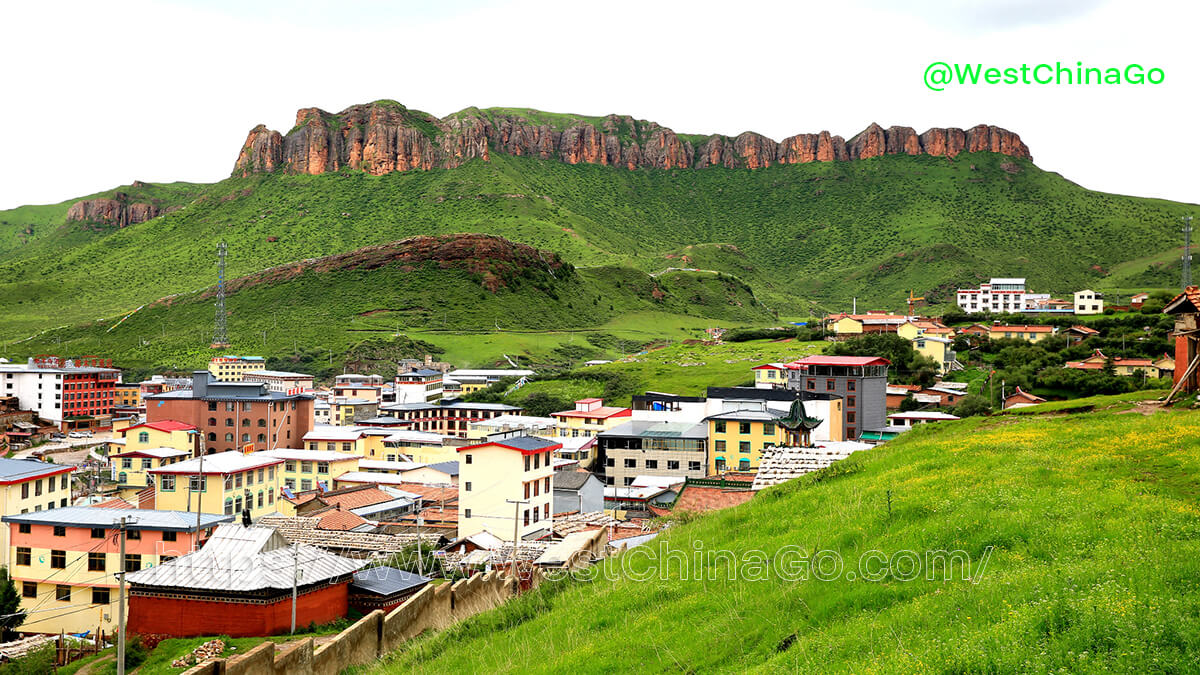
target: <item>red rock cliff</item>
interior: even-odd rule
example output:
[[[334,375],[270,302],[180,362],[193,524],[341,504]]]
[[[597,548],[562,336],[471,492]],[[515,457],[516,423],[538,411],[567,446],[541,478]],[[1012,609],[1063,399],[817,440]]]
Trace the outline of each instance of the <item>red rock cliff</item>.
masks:
[[[563,161],[570,164],[598,164],[632,169],[645,168],[670,169],[720,167],[757,169],[782,164],[868,159],[887,154],[954,156],[962,152],[993,152],[1030,160],[1028,148],[1015,133],[991,125],[978,125],[969,130],[933,128],[919,135],[912,127],[871,125],[848,141],[827,131],[792,136],[778,142],[751,131],[735,137],[712,135],[697,146],[657,123],[615,115],[599,118],[583,118],[561,115],[470,109],[439,119],[389,100],[353,106],[335,115],[313,107],[299,110],[293,129],[284,135],[260,125],[250,131],[234,166],[234,176],[282,170],[287,173],[318,174],[349,168],[378,175],[396,171],[456,167],[472,159],[489,159],[490,152]]]
[[[146,221],[159,215],[160,211],[156,205],[142,202],[131,202],[125,193],[116,193],[112,199],[104,198],[82,200],[73,204],[68,210],[66,220],[90,223],[97,223],[122,227]]]

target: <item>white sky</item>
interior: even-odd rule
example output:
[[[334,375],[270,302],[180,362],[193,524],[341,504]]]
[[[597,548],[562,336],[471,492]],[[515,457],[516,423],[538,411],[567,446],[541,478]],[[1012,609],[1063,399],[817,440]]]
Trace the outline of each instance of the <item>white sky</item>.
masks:
[[[1190,2],[1070,0],[947,0],[828,2],[749,0],[726,2],[645,0],[574,3],[552,0],[429,2],[270,0],[55,2],[6,2],[0,10],[0,125],[5,137],[0,172],[0,208],[61,201],[133,181],[215,181],[227,176],[249,129],[259,122],[286,132],[300,107],[317,106],[333,112],[353,104],[387,97],[440,116],[471,105],[527,107],[584,114],[622,113],[659,122],[680,132],[734,134],[751,129],[774,138],[825,129],[848,138],[873,121],[917,128],[993,123],[1021,134],[1038,164],[1091,189],[1200,203],[1194,143],[1200,49],[1193,44],[1200,6]],[[922,83],[923,70],[932,61],[1017,65],[1058,61],[1105,67],[1134,62],[1165,69],[1166,82],[1157,86],[978,86],[931,92]]]

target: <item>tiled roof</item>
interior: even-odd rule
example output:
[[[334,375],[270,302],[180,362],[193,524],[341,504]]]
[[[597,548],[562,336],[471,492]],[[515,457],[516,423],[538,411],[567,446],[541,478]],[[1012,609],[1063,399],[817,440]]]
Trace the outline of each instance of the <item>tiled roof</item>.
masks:
[[[416,483],[404,482],[394,486],[403,491],[420,495],[423,500],[428,503],[440,502],[453,503],[457,503],[459,494],[459,488],[452,486],[433,486]]]
[[[868,444],[849,441],[824,443],[819,447],[811,448],[783,447],[764,449],[759,468],[752,489],[756,491],[769,486],[778,484],[825,467],[838,460],[843,459],[856,451],[871,448]]]
[[[324,530],[352,530],[361,526],[370,524],[366,519],[347,510],[343,510],[336,507],[331,507],[326,510],[310,514],[318,517],[317,528]]]
[[[555,474],[553,478],[553,488],[556,490],[560,489],[567,490],[577,490],[583,487],[592,476],[594,475],[586,471],[562,471]]]
[[[631,416],[631,409],[611,406],[602,406],[593,409],[584,411],[576,410],[563,411],[551,413],[553,417],[581,418],[593,418],[606,419],[612,417]]]
[[[1195,312],[1200,309],[1200,287],[1194,286],[1188,286],[1185,290],[1176,296],[1165,305],[1164,312],[1169,314],[1178,313],[1186,313]]]
[[[320,500],[327,504],[339,506],[346,510],[382,503],[396,498],[372,484],[364,486],[355,486],[332,491],[319,496]]]

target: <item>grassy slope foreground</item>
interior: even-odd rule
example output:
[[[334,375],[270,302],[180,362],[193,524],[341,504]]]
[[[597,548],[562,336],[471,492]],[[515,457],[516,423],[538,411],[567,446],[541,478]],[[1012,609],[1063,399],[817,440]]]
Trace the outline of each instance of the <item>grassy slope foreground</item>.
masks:
[[[76,222],[47,231],[54,214],[65,218],[66,205],[0,212],[0,294],[6,319],[0,327],[0,340],[21,339],[45,328],[112,317],[160,297],[205,288],[215,280],[214,249],[219,240],[230,243],[229,277],[242,276],[272,266],[423,234],[486,232],[556,252],[575,266],[623,265],[654,273],[670,266],[725,270],[750,284],[765,304],[786,314],[809,312],[808,299],[839,303],[855,295],[897,309],[908,288],[924,294],[999,274],[1029,277],[1034,289],[1064,292],[1099,282],[1111,266],[1170,248],[1184,204],[1090,192],[1028,162],[989,153],[960,154],[957,158],[886,156],[867,160],[776,166],[765,169],[628,170],[592,165],[573,165],[496,153],[490,162],[473,161],[457,169],[371,175],[352,171],[316,176],[267,175],[228,179],[194,194],[191,187],[163,193],[161,204],[179,208],[160,217],[121,229],[90,228]],[[34,238],[18,237],[37,218]]]
[[[690,557],[695,549],[731,551],[739,560],[754,550],[776,563],[790,546],[839,552],[850,571],[864,552],[963,550],[976,562],[994,548],[977,582],[936,580],[837,581],[726,581],[728,558],[700,568],[707,581],[681,580],[678,560],[664,579],[556,583],[439,634],[417,640],[375,668],[373,672],[615,672],[636,670],[895,673],[1076,672],[1196,672],[1200,667],[1200,446],[1200,412],[1165,411],[1144,417],[1121,404],[1109,410],[1079,415],[980,418],[928,426],[851,459],[859,468],[817,480],[811,476],[764,491],[749,503],[671,529],[658,541]],[[630,557],[631,569],[646,570],[655,561],[644,555]],[[648,549],[658,559],[658,542]]]

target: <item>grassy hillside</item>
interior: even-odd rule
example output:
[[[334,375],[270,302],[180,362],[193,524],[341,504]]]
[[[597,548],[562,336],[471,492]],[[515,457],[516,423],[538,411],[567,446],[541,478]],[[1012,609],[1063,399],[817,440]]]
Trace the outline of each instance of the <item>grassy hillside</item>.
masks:
[[[1200,411],[1168,411],[1146,416],[1118,408],[1080,415],[977,418],[925,427],[845,461],[840,467],[766,490],[749,503],[672,528],[642,553],[626,556],[627,574],[551,585],[441,633],[414,641],[369,672],[521,672],[714,671],[875,673],[1094,672],[1194,672],[1200,669],[1200,513]],[[820,557],[827,579],[787,580],[749,564],[755,558],[780,567],[797,562],[796,552],[834,551],[843,561],[840,574],[828,553]],[[969,558],[974,582],[936,567],[933,581],[926,566],[910,581],[907,550],[919,556],[938,550],[961,551]],[[730,552],[695,565],[695,550]],[[896,562],[894,567],[863,555],[873,550]],[[737,561],[738,581],[727,580],[732,560]],[[859,577],[860,559],[873,580]],[[610,560],[603,567],[611,573],[621,560]],[[651,570],[646,581],[630,578]]]
[[[205,288],[215,280],[213,252],[218,241],[230,243],[229,276],[417,234],[487,232],[555,251],[579,267],[627,265],[652,273],[675,266],[722,270],[750,283],[764,304],[785,313],[808,314],[811,300],[837,305],[856,295],[874,306],[898,308],[907,289],[935,298],[947,288],[1000,274],[1029,277],[1032,289],[1062,292],[1100,283],[1108,270],[1132,258],[1148,257],[1173,247],[1182,204],[1090,192],[1029,163],[983,152],[954,158],[887,156],[868,160],[781,166],[760,170],[625,170],[593,165],[577,165],[497,154],[456,169],[371,176],[358,172],[308,176],[264,175],[215,183],[170,214],[117,231],[74,238],[65,233],[17,243],[17,234],[31,218],[47,226],[65,205],[31,215],[19,210],[0,213],[0,231],[10,250],[0,247],[0,291],[7,319],[0,327],[0,340],[20,339],[46,327],[90,321],[127,311],[157,297]]]
[[[245,278],[231,279],[226,302],[230,352],[276,355],[330,350],[331,361],[364,339],[407,333],[436,345],[443,335],[469,333],[472,353],[455,362],[483,364],[501,358],[501,352],[480,348],[496,335],[604,327],[626,314],[643,312],[658,317],[690,317],[703,322],[757,322],[771,318],[745,285],[728,276],[680,272],[653,278],[640,271],[619,266],[577,270],[559,266],[553,252],[513,252],[514,263],[491,259],[398,261],[369,269],[360,263],[374,254],[362,252],[304,266],[279,268]],[[202,365],[209,359],[214,316],[212,288],[153,304],[121,321],[122,315],[46,332],[5,349],[10,359],[39,353],[106,354],[125,367],[165,366],[182,370]],[[669,333],[670,319],[646,337],[625,336],[630,348]],[[557,348],[549,344],[535,355],[543,357]],[[452,237],[447,242],[469,241],[476,238]],[[556,263],[557,273],[547,269],[546,261]],[[501,338],[501,349],[515,346]],[[405,251],[405,241],[390,248]]]

